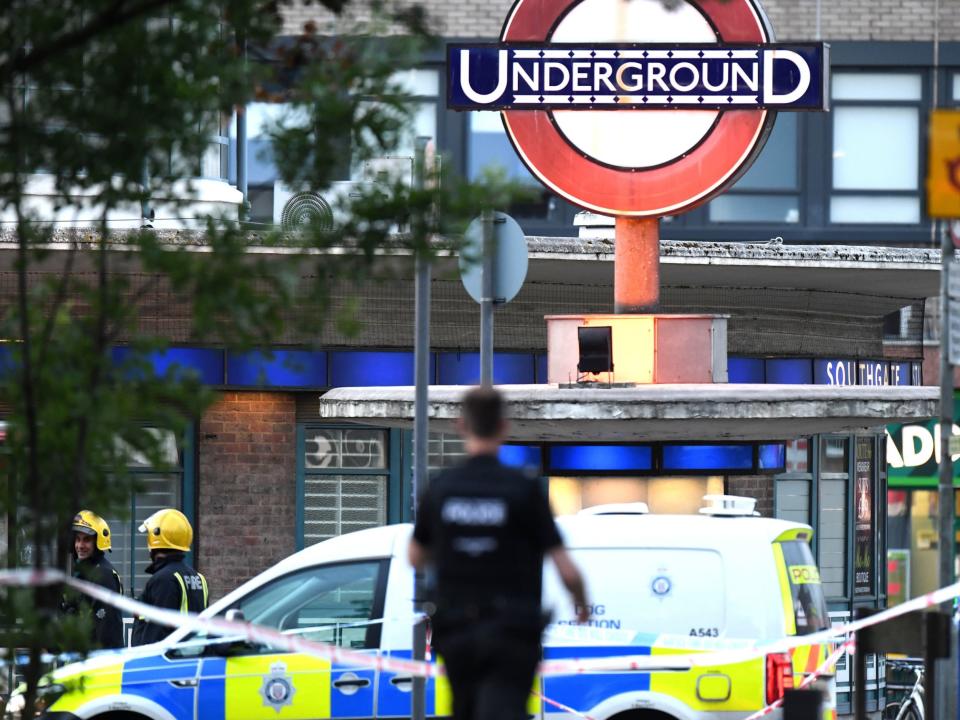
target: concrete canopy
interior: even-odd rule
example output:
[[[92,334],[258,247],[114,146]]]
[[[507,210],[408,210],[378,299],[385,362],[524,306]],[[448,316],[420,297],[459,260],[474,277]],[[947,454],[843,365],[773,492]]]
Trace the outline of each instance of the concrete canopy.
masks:
[[[498,388],[505,396],[511,441],[574,441],[587,442],[785,440],[819,433],[850,432],[897,422],[923,421],[938,414],[939,390],[933,387],[700,384],[696,385],[646,385],[606,388],[560,387],[556,385],[505,385]],[[319,400],[319,418],[395,427],[412,428],[414,413],[414,387],[346,387],[331,390]],[[429,395],[431,432],[453,432],[465,386],[431,386]]]

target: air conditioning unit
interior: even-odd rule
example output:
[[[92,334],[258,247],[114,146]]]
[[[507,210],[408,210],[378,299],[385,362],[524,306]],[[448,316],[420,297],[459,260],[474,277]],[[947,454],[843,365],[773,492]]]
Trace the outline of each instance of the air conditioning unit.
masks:
[[[352,198],[359,197],[376,187],[376,183],[368,182],[342,181],[332,183],[330,187],[320,192],[305,190],[295,190],[279,181],[275,181],[273,199],[273,223],[285,230],[293,230],[311,223],[318,223],[322,229],[332,229],[336,220],[341,219],[340,213],[344,212],[344,206]]]
[[[362,175],[364,180],[370,182],[376,182],[387,185],[393,185],[399,182],[408,187],[413,186],[414,158],[409,156],[387,156],[368,160],[364,162]]]

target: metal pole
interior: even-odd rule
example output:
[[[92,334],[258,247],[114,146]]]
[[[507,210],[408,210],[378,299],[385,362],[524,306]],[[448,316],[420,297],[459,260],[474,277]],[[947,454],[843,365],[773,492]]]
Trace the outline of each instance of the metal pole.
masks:
[[[950,360],[951,349],[950,326],[951,304],[949,296],[949,285],[953,254],[953,249],[950,237],[942,223],[934,222],[940,234],[942,258],[941,307],[942,320],[941,331],[941,353],[940,452],[938,497],[939,503],[939,586],[944,587],[953,583],[955,574],[954,561],[954,499],[952,455],[950,449],[954,412],[953,366]],[[942,718],[956,718],[957,674],[956,656],[936,661],[939,670],[936,674],[937,681],[934,688]],[[944,608],[948,613],[952,609],[949,604]]]
[[[236,129],[236,139],[237,187],[242,196],[239,212],[239,221],[246,221],[249,216],[247,158],[248,160],[246,104],[237,105]],[[244,67],[246,67],[247,45],[245,38],[240,34],[237,39],[238,45],[244,59]]]
[[[429,359],[429,338],[431,262],[421,250],[416,259],[415,302],[415,377],[414,460],[412,488],[414,516],[416,512],[418,496],[426,489],[428,481],[428,415]],[[412,699],[411,714],[412,720],[425,720],[425,677],[414,677],[412,687]],[[430,138],[417,137],[415,148],[415,188],[422,189],[424,184],[426,148]],[[412,654],[414,660],[424,660],[426,655],[426,621],[420,619],[413,625]],[[418,618],[425,612],[424,587],[425,583],[423,571],[417,570],[414,579],[414,610]]]
[[[480,345],[481,385],[492,386],[493,382],[493,341],[494,277],[495,269],[494,265],[495,219],[494,212],[490,209],[485,209],[482,214],[483,242],[482,286],[480,332]]]
[[[247,165],[247,129],[246,106],[241,104],[237,109],[236,127],[237,143],[236,151],[237,173],[237,189],[243,194],[239,210],[239,218],[242,222],[248,219],[248,188]]]

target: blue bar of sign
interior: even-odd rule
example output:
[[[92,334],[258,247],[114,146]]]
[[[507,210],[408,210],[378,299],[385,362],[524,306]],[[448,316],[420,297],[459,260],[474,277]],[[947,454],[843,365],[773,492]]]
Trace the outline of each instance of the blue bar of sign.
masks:
[[[735,384],[763,384],[765,381],[765,364],[763,358],[735,357],[728,357],[728,382]]]
[[[818,384],[838,386],[851,386],[858,384],[858,377],[856,365],[853,360],[833,359],[819,359],[814,361],[814,383]]]
[[[161,377],[169,374],[180,380],[189,375],[206,385],[224,385],[224,351],[219,349],[199,348],[168,348],[164,350],[152,351],[141,353],[129,346],[112,348],[111,355],[113,362],[119,366],[127,366],[128,371],[137,372],[137,364],[144,363],[150,367],[154,376]]]
[[[766,382],[773,384],[812,384],[812,362],[808,359],[780,358],[776,359],[767,359],[765,364]]]
[[[719,45],[681,44],[671,45],[545,43],[541,44],[448,44],[448,107],[463,110],[538,109],[657,109],[674,108],[733,109],[768,107],[778,110],[826,110],[829,102],[824,83],[829,71],[828,48],[823,44]]]
[[[227,384],[231,386],[248,387],[283,387],[324,388],[327,383],[327,358],[325,352],[317,352],[294,350],[273,350],[271,351],[254,351],[239,353],[231,352],[227,353]]]
[[[548,448],[548,465],[551,472],[607,472],[651,470],[653,457],[652,447],[647,445],[555,445]]]
[[[440,352],[438,360],[439,385],[470,385],[480,383],[480,354],[475,352]],[[494,353],[493,380],[495,384],[533,384],[535,380],[535,357],[528,353]]]
[[[404,386],[413,385],[415,381],[414,368],[414,354],[410,352],[372,351],[331,351],[328,358],[330,387],[395,386]],[[429,375],[431,383],[435,377],[436,357],[431,353]]]
[[[536,383],[540,384],[544,384],[548,383],[548,359],[546,354],[538,354],[536,357]]]
[[[698,470],[719,470],[726,469],[749,470],[753,468],[753,445],[663,445],[663,471]]]
[[[540,446],[534,445],[511,445],[507,444],[500,447],[499,456],[500,461],[506,465],[517,468],[531,470],[539,473],[542,466],[542,455]]]

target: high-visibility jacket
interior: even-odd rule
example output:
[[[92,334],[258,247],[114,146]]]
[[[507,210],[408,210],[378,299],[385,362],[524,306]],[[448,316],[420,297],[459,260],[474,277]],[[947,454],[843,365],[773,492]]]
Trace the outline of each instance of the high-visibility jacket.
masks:
[[[139,599],[143,602],[158,607],[183,612],[199,613],[207,607],[209,594],[207,582],[203,575],[199,573],[186,563],[184,552],[159,553],[153,563],[147,568],[147,572],[152,575]],[[143,645],[159,641],[172,632],[173,628],[149,622],[143,618],[137,617],[134,623],[132,645]]]

